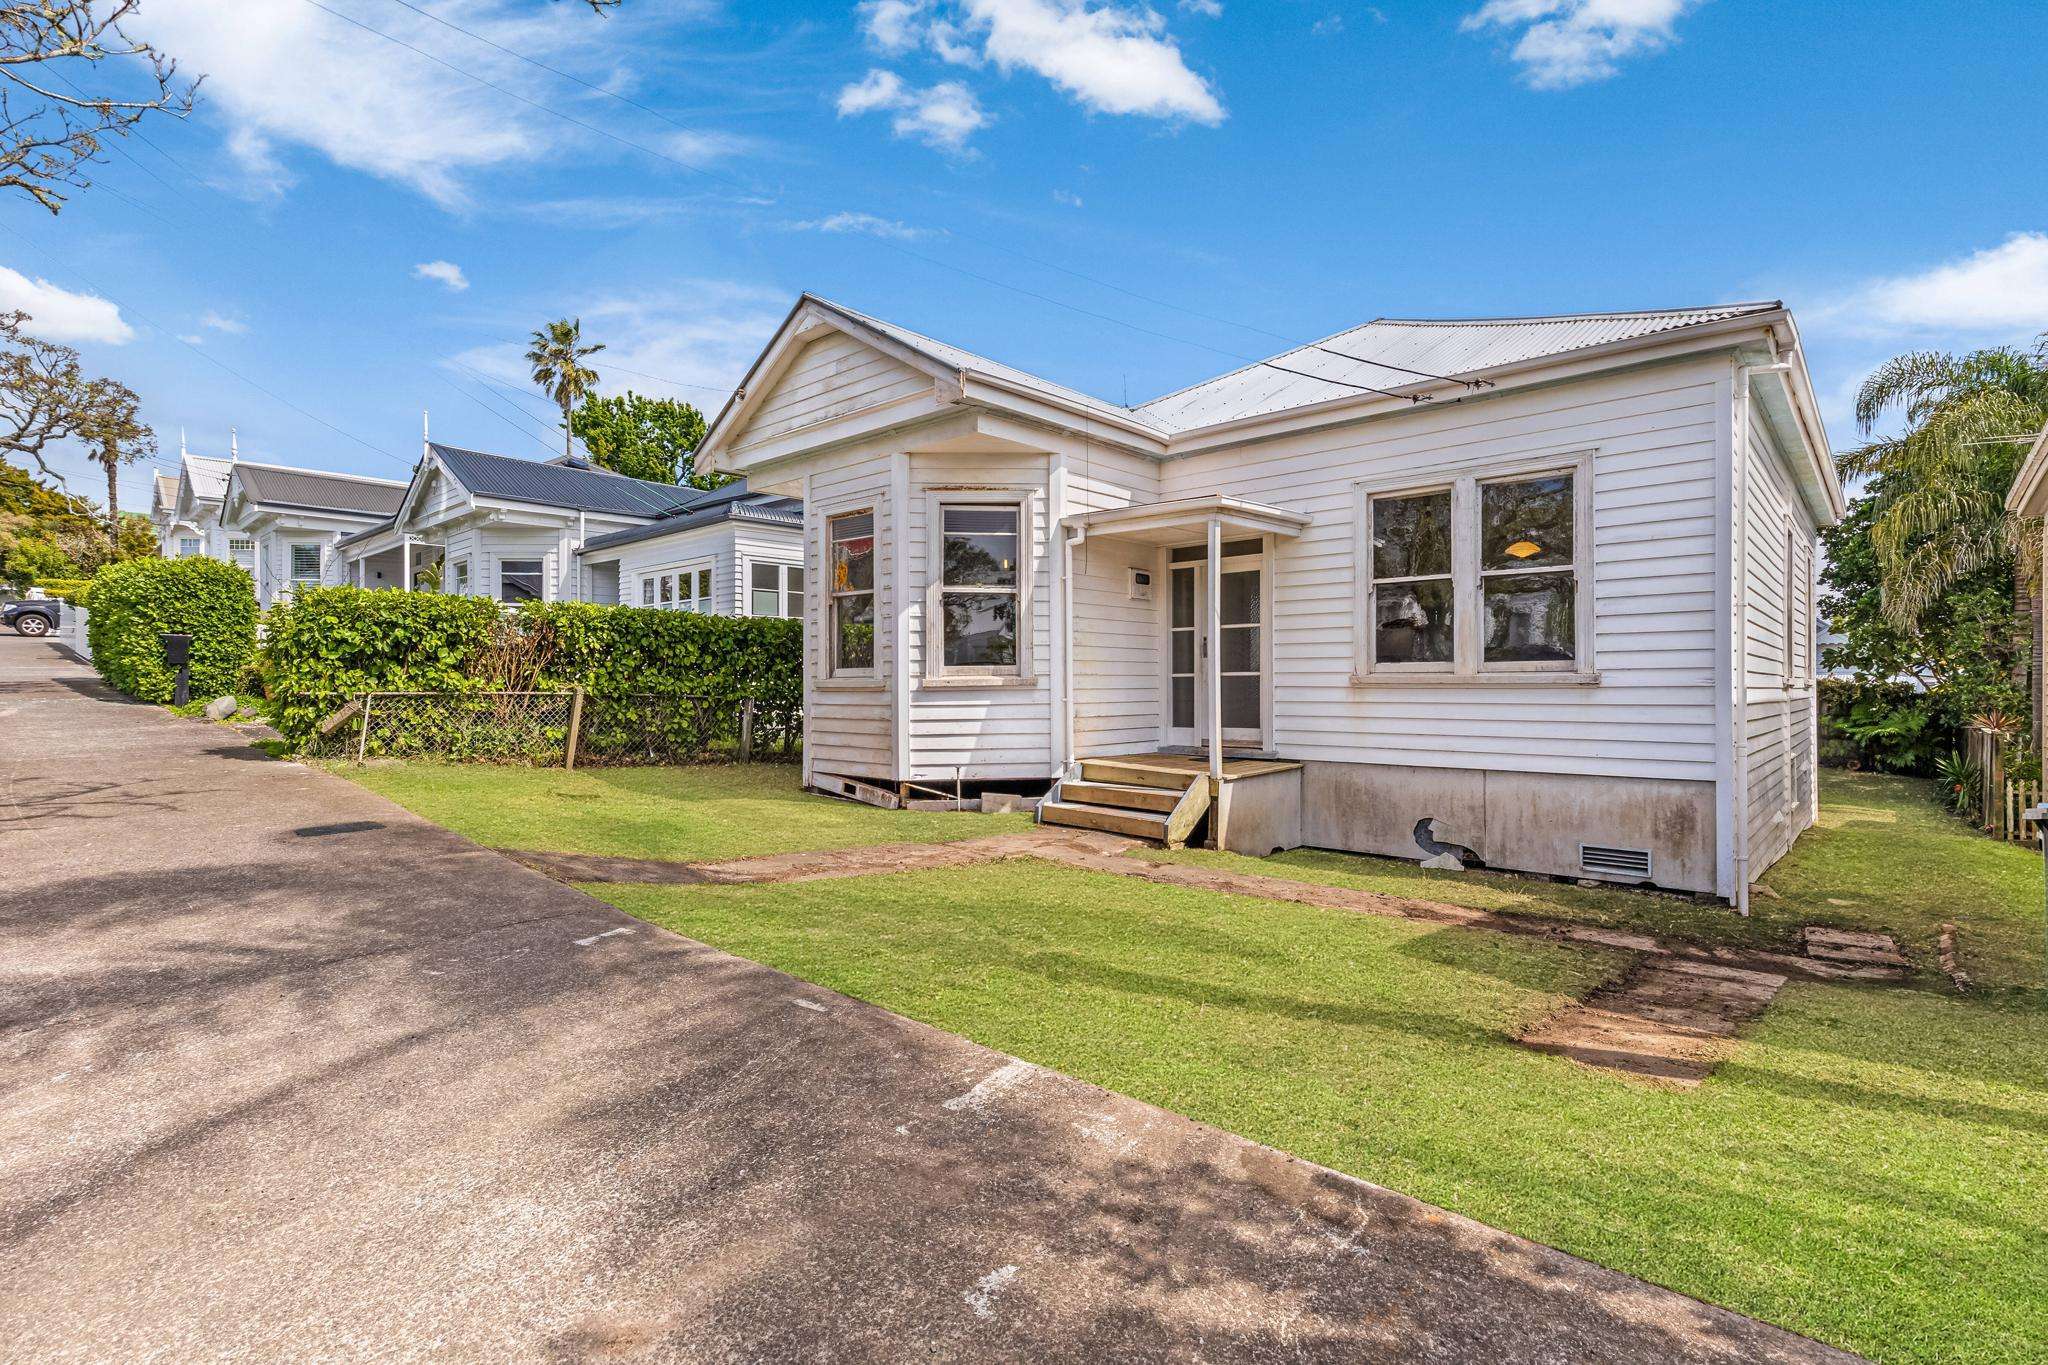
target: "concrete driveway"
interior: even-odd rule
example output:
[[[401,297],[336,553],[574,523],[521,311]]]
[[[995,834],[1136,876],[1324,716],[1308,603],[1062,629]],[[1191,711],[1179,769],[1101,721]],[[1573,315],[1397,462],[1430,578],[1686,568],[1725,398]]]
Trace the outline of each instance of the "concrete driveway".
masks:
[[[1840,1354],[988,1050],[639,923],[323,773],[264,759],[231,732],[114,699],[54,645],[0,637],[0,1222],[0,1340],[11,1358],[448,1357],[768,1359],[1158,1358],[1521,1361],[1821,1360]]]

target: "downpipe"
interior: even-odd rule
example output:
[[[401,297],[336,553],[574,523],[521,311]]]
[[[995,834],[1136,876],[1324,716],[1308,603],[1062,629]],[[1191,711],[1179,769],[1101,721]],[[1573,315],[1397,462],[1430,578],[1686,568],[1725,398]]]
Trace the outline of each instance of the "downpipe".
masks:
[[[1063,541],[1062,643],[1063,699],[1061,723],[1063,740],[1062,764],[1051,795],[1056,799],[1064,782],[1078,774],[1078,761],[1075,754],[1075,731],[1074,594],[1075,548],[1086,540],[1088,533],[1087,525],[1079,525]]]

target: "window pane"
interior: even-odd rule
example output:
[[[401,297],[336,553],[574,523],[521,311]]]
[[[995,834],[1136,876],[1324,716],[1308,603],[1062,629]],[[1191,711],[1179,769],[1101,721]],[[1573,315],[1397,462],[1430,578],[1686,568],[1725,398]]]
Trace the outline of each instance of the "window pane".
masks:
[[[944,584],[951,586],[1015,586],[1017,581],[1018,539],[1018,514],[1016,508],[947,507],[943,509],[944,524]]]
[[[511,560],[500,561],[500,601],[512,602],[524,600],[539,600],[542,596],[542,560]]]
[[[660,605],[667,606],[672,603],[674,594],[674,579],[672,575],[663,575],[659,580],[660,598]]]
[[[1225,624],[1256,624],[1260,618],[1260,574],[1256,571],[1225,572],[1221,577],[1222,596],[1220,610],[1220,621]]]
[[[944,661],[947,666],[1007,666],[1016,664],[1016,596],[1009,594],[971,594],[949,593],[944,595]]]
[[[1541,574],[1487,578],[1484,589],[1485,659],[1491,662],[1574,661],[1576,576],[1569,574]]]
[[[200,539],[193,537],[182,537],[179,542],[181,558],[195,556],[200,552]]]
[[[870,591],[873,587],[873,562],[874,542],[872,534],[846,535],[847,523],[857,523],[871,528],[872,517],[866,513],[858,516],[834,519],[834,536],[831,548],[832,583],[834,592],[855,591]]]
[[[1193,674],[1195,667],[1195,632],[1191,629],[1171,631],[1172,662],[1170,672],[1178,674]]]
[[[758,562],[750,565],[750,577],[751,587],[755,589],[778,589],[779,566],[775,564]]]
[[[835,621],[835,669],[863,669],[874,667],[874,599],[871,593],[835,599],[833,606]]]
[[[1225,676],[1222,680],[1222,724],[1231,729],[1257,729],[1261,726],[1260,677],[1253,676]]]
[[[1176,627],[1192,627],[1195,623],[1196,582],[1194,571],[1173,571],[1172,576],[1171,601],[1171,624]]]
[[[291,574],[295,581],[313,581],[319,578],[321,570],[321,551],[318,545],[294,544],[291,548]]]
[[[643,605],[650,606],[654,605],[656,587],[655,580],[650,578],[643,578],[641,582],[642,600]]]
[[[1260,642],[1258,626],[1225,627],[1221,632],[1220,664],[1225,673],[1247,673],[1259,671]]]
[[[756,589],[751,593],[750,613],[756,616],[773,617],[781,615],[781,594],[773,589]]]
[[[868,512],[860,512],[831,518],[831,537],[834,541],[847,540],[873,539],[873,515]]]
[[[791,614],[796,615],[804,589],[804,569],[799,566],[792,566],[787,569],[787,589],[791,599]]]
[[[1563,474],[1539,479],[1481,485],[1481,562],[1484,569],[1570,565],[1573,557],[1573,475]]]
[[[1385,586],[1376,590],[1375,655],[1378,663],[1451,663],[1454,649],[1454,588],[1449,578]]]
[[[1195,680],[1188,675],[1172,679],[1172,725],[1177,728],[1192,728],[1195,723]]]
[[[1451,573],[1451,495],[1449,491],[1407,497],[1375,499],[1372,505],[1372,526],[1374,542],[1373,571],[1375,578],[1405,577]]]
[[[699,610],[710,610],[712,605],[711,569],[706,568],[696,571],[696,601]]]

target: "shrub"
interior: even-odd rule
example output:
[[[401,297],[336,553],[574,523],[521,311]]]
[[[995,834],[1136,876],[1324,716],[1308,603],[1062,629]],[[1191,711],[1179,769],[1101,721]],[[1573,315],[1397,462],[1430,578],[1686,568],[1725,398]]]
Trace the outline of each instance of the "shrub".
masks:
[[[304,588],[268,612],[260,670],[266,693],[276,702],[274,723],[287,740],[298,746],[313,735],[319,722],[350,697],[373,691],[456,691],[489,689],[494,680],[478,676],[474,666],[502,618],[496,604],[485,598],[347,587]]]
[[[525,603],[519,617],[528,632],[545,639],[547,661],[540,671],[540,687],[566,687],[580,683],[595,697],[618,697],[636,694],[687,695],[724,699],[753,698],[766,708],[784,710],[800,706],[802,694],[801,622],[777,618],[723,616],[646,608],[575,603]]]
[[[192,695],[218,696],[232,691],[253,654],[257,613],[252,576],[237,566],[207,557],[176,559],[137,559],[106,565],[93,578],[90,590],[89,642],[96,668],[111,686],[141,700],[162,704],[173,700],[176,672],[165,664],[161,634],[180,631],[193,636],[190,661]]]
[[[1933,774],[1940,755],[1956,745],[1958,732],[1943,698],[1901,682],[1861,683],[1838,679],[1823,679],[1819,685],[1820,759],[1829,765],[1925,776]]]
[[[91,579],[63,578],[39,578],[34,581],[34,586],[41,589],[52,597],[77,606],[89,606]]]

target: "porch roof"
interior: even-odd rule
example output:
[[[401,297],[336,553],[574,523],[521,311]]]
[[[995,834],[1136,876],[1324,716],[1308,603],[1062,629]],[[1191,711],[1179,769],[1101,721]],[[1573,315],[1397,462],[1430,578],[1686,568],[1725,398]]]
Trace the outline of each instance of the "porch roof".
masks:
[[[1217,494],[1136,504],[1127,507],[1071,515],[1063,519],[1063,525],[1084,528],[1090,533],[1165,545],[1186,539],[1190,532],[1202,532],[1213,519],[1225,532],[1243,535],[1272,535],[1289,538],[1300,534],[1311,522],[1307,515]]]

